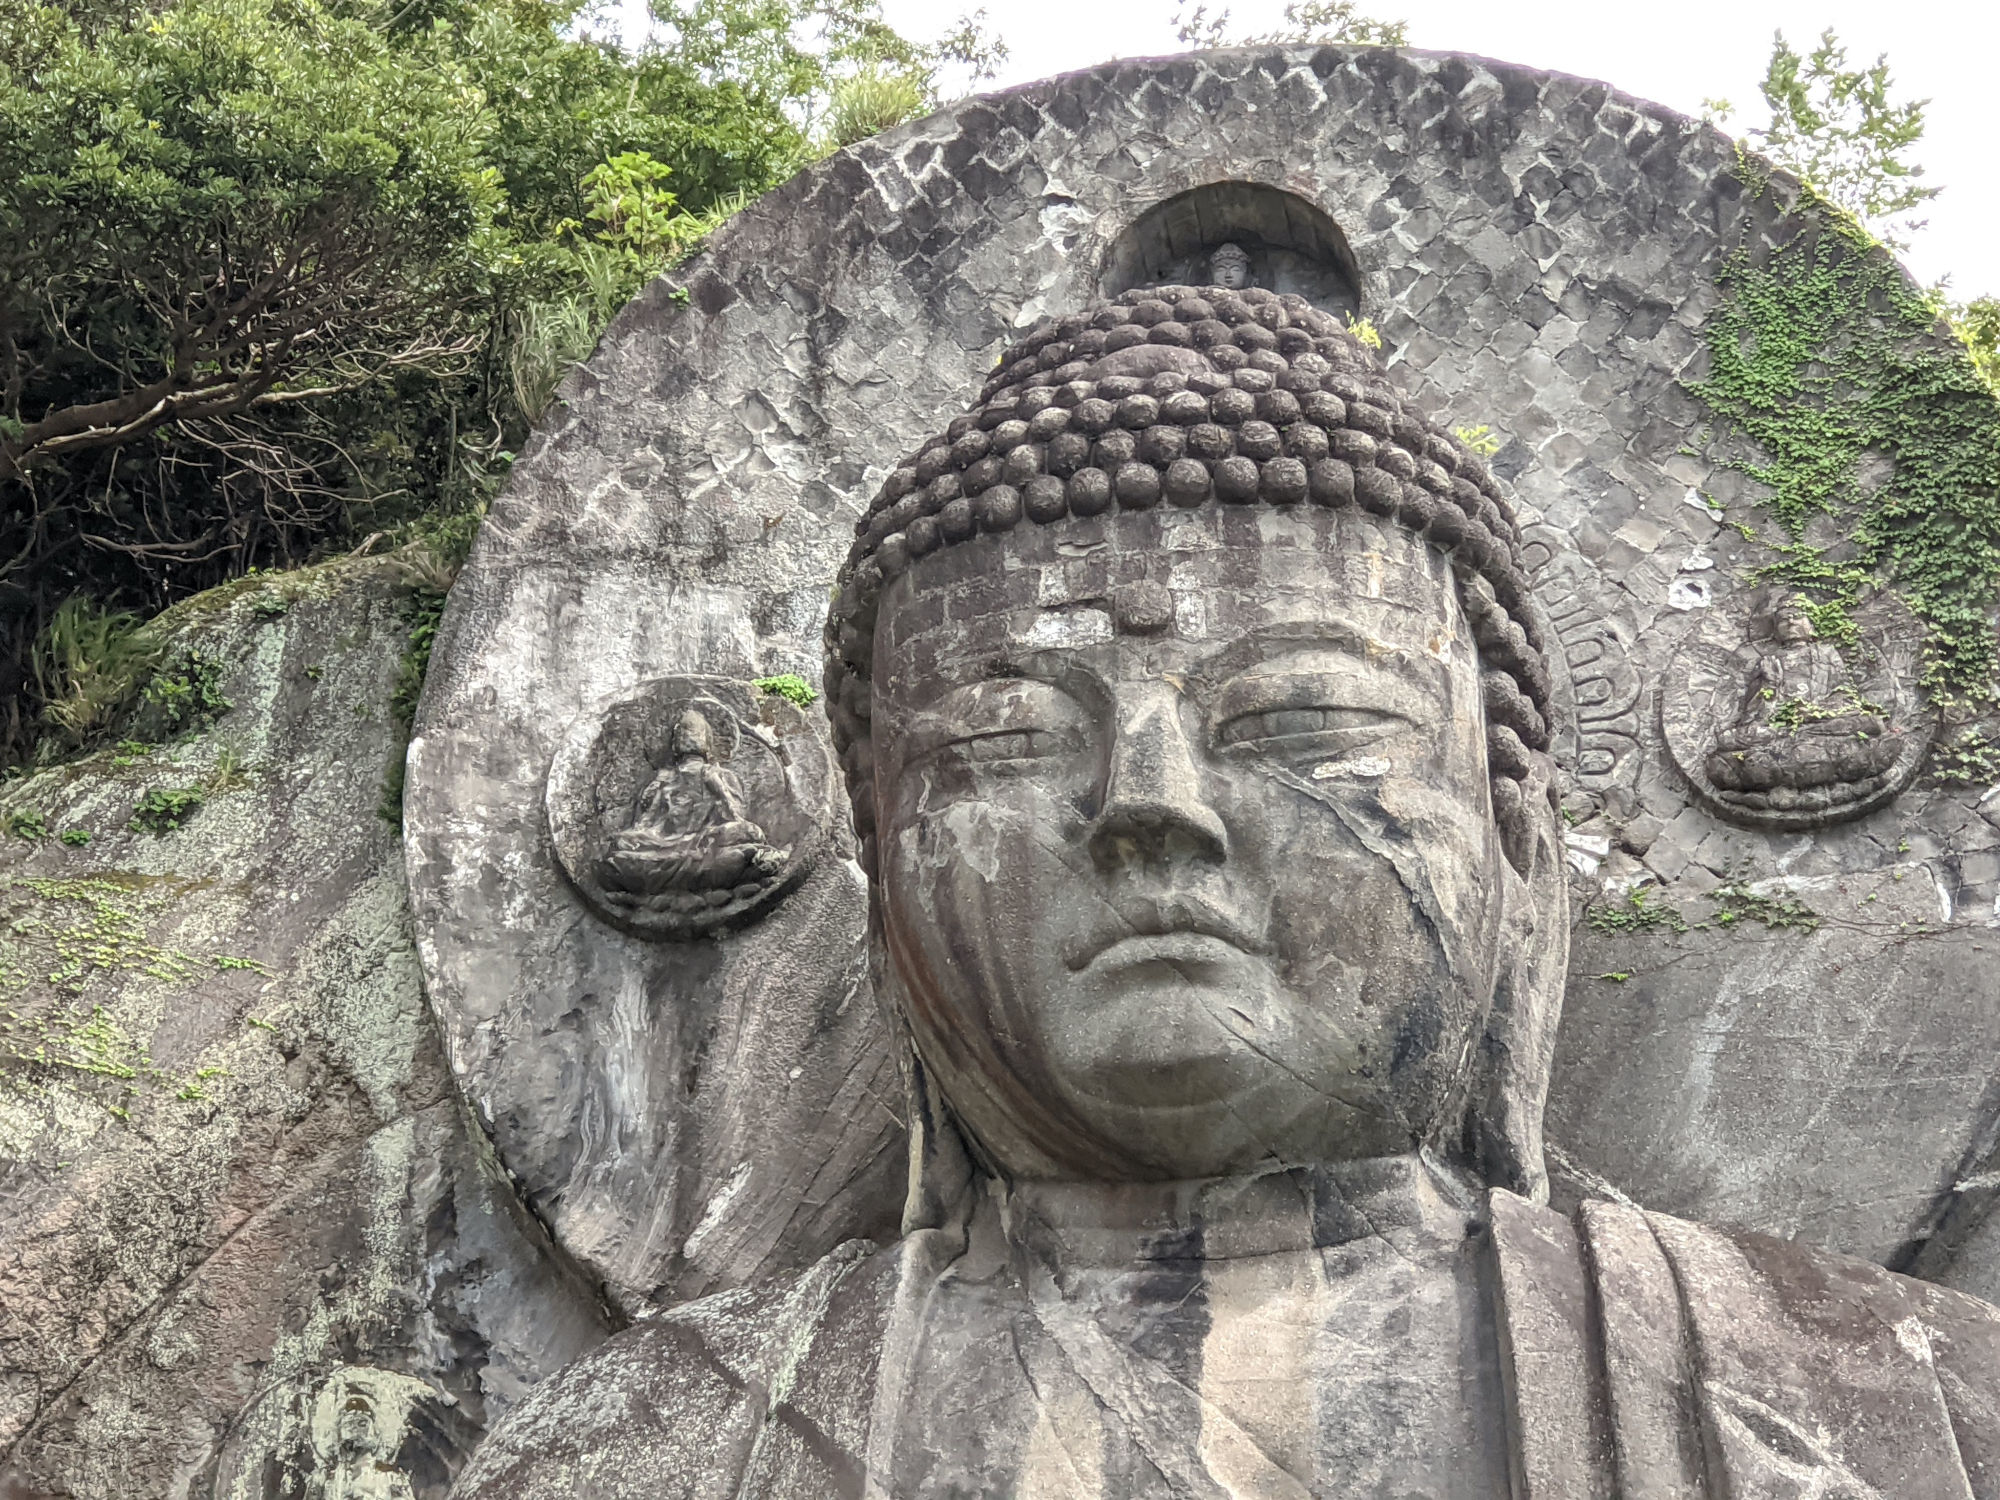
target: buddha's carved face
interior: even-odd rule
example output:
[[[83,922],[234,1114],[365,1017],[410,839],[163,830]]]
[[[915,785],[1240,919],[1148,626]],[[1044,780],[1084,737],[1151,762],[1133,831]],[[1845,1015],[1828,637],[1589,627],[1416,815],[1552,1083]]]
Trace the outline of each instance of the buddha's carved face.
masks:
[[[1220,246],[1211,254],[1209,264],[1209,279],[1214,285],[1230,290],[1242,290],[1251,284],[1251,273],[1249,255],[1234,243],[1227,243]]]
[[[706,718],[698,710],[686,710],[676,719],[672,733],[671,750],[676,759],[695,757],[706,759],[712,755],[712,730]]]
[[[921,559],[886,593],[875,643],[874,731],[882,928],[920,1053],[962,1122],[1000,1166],[1016,1175],[1184,1177],[1405,1150],[1451,1127],[1492,992],[1503,860],[1490,811],[1477,663],[1445,562],[1410,533],[1356,511],[1212,507],[1131,513],[976,538]]]

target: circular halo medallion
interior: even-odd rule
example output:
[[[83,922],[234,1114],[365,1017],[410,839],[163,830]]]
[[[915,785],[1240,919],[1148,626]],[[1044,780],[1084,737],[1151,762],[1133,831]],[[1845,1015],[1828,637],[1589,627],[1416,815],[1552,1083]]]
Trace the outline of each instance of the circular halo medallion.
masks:
[[[569,881],[600,916],[637,936],[685,941],[759,920],[802,882],[825,850],[832,822],[830,760],[824,722],[786,699],[735,679],[699,676],[655,678],[594,705],[572,722],[556,749],[543,799],[556,855]]]
[[[1794,593],[1781,587],[1753,590],[1707,612],[1666,663],[1659,693],[1659,721],[1668,755],[1704,807],[1727,822],[1785,832],[1811,829],[1861,816],[1892,801],[1913,779],[1934,738],[1935,717],[1918,688],[1923,631],[1919,622],[1894,597],[1881,594],[1853,612],[1858,638],[1845,648],[1819,637]]]

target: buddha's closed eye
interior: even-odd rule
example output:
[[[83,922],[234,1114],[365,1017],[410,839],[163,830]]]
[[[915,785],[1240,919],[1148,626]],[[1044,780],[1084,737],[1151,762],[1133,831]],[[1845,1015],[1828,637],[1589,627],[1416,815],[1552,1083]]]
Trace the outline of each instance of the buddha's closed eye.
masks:
[[[1022,728],[970,734],[947,741],[938,749],[962,760],[975,763],[989,763],[1031,759],[1068,752],[1078,748],[1077,737],[1063,730]]]
[[[1331,705],[1288,707],[1238,713],[1221,724],[1215,735],[1218,746],[1319,756],[1345,754],[1409,727],[1411,722],[1400,715],[1371,709]]]
[[[1082,709],[1070,695],[1047,683],[1019,678],[972,684],[953,690],[911,724],[912,765],[924,760],[1004,769],[1009,765],[1072,753],[1084,747],[1088,726]]]
[[[1234,754],[1267,753],[1288,756],[1345,756],[1374,742],[1419,727],[1409,709],[1421,712],[1426,694],[1412,692],[1395,675],[1331,652],[1310,652],[1271,662],[1233,678],[1217,692],[1210,712],[1211,741],[1216,748]]]

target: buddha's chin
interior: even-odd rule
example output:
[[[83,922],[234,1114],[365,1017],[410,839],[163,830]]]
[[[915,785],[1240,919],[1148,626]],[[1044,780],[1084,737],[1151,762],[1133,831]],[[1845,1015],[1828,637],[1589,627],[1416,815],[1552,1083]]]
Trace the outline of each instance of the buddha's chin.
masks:
[[[1169,1175],[1210,1176],[1241,1155],[1245,1165],[1270,1158],[1264,1128],[1284,1129],[1300,1114],[1326,1102],[1293,1072],[1300,1034],[1296,1008],[1306,1003],[1282,984],[1268,961],[1233,949],[1228,954],[1153,956],[1139,950],[1117,955],[1115,963],[1095,963],[1063,988],[1047,1034],[1048,1061],[1073,1106],[1126,1149]]]

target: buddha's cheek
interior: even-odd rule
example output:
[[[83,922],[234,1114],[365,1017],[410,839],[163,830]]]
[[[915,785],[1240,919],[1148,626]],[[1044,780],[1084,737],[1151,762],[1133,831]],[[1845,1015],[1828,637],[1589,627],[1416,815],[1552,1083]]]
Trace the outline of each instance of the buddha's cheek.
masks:
[[[1021,793],[959,800],[916,814],[893,830],[889,889],[902,928],[920,940],[936,982],[955,1010],[984,1025],[1017,1019],[1020,1006],[1060,985],[1067,976],[1058,939],[1079,908],[1078,871],[1071,868],[1074,858],[1051,832],[1049,822],[1063,815],[1044,795]]]
[[[1270,937],[1285,987],[1296,997],[1300,1046],[1291,1055],[1304,1075],[1329,1088],[1379,1094],[1400,1113],[1410,1114],[1462,1065],[1463,1039],[1475,1032],[1483,1015],[1483,993],[1462,958],[1479,947],[1485,900],[1439,903],[1425,881],[1414,891],[1398,864],[1426,870],[1434,859],[1460,867],[1475,859],[1481,841],[1446,828],[1437,849],[1403,847],[1409,830],[1394,830],[1358,799],[1345,820],[1323,803],[1294,796],[1271,808],[1263,823],[1234,819],[1239,863],[1259,867],[1272,899]],[[1354,831],[1356,827],[1388,833],[1375,849],[1365,846]]]

